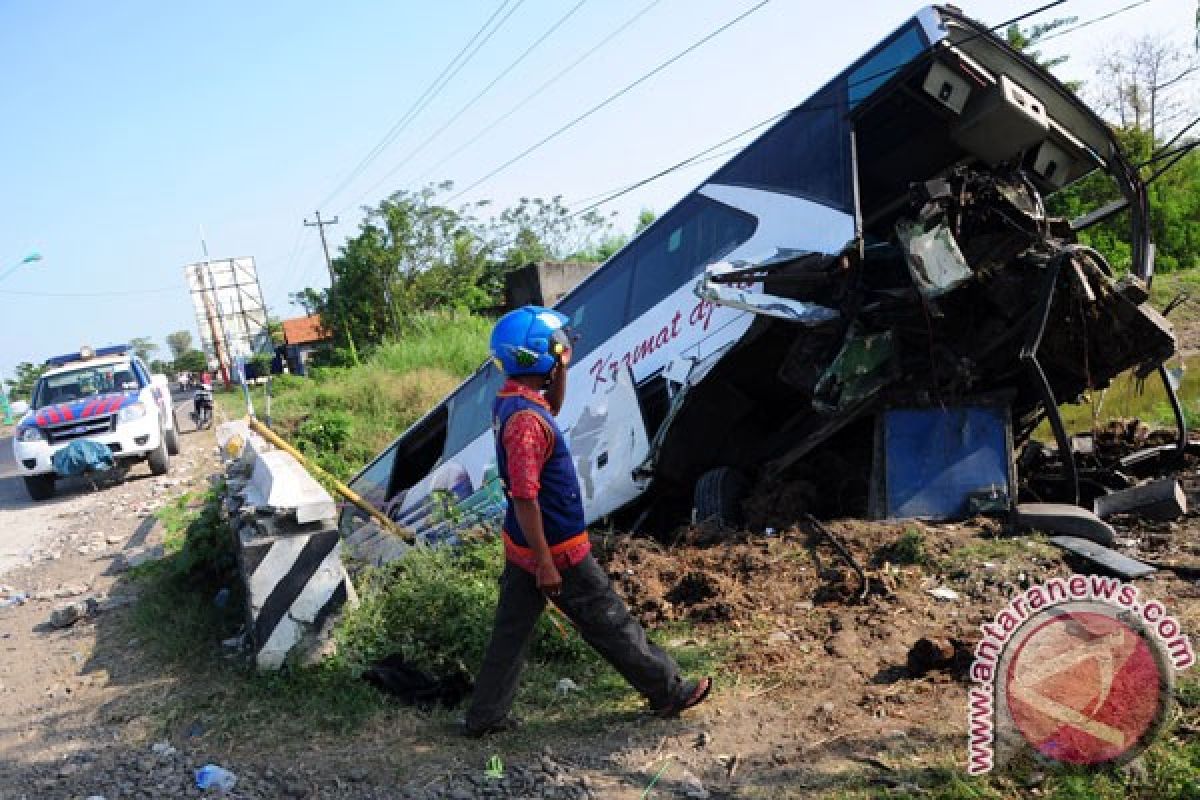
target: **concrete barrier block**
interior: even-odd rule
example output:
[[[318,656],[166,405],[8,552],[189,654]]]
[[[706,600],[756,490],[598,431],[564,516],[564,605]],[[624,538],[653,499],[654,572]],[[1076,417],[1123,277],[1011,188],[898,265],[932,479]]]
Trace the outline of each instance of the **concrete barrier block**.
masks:
[[[323,648],[328,639],[328,620],[354,595],[341,561],[340,534],[335,528],[309,533],[265,537],[258,534],[258,526],[246,525],[239,529],[239,565],[246,592],[248,625],[256,666],[262,670],[278,670],[292,654],[300,660],[309,660],[315,651]]]
[[[297,523],[304,524],[335,519],[337,514],[336,504],[330,495],[304,468],[294,457],[284,451],[274,450],[266,452],[256,452],[250,480],[243,493],[247,504],[257,507],[295,515]]]

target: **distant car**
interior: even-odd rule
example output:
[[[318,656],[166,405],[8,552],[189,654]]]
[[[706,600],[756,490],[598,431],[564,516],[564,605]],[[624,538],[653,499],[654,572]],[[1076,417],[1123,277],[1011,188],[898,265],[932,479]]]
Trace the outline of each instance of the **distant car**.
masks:
[[[55,453],[77,439],[87,438],[107,446],[118,462],[146,461],[154,476],[168,473],[170,456],[179,453],[179,442],[167,377],[152,374],[127,345],[92,350],[86,346],[79,351],[46,360],[47,370],[36,383],[30,403],[13,403],[13,411],[20,416],[14,437],[14,460],[31,499],[38,501],[54,496],[56,475],[52,460]]]

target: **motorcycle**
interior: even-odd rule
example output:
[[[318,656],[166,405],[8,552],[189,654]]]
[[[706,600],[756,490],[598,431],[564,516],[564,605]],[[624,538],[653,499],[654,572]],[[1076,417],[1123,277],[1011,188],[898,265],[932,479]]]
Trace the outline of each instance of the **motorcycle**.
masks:
[[[211,426],[212,422],[213,405],[212,388],[207,384],[201,384],[193,396],[193,408],[191,415],[196,430],[205,429]]]

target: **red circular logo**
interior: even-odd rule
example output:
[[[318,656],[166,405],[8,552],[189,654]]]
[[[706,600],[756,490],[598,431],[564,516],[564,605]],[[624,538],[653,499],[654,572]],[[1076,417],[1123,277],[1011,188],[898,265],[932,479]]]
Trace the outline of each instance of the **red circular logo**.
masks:
[[[1135,752],[1150,739],[1170,700],[1169,679],[1151,641],[1112,613],[1089,606],[1089,610],[1058,608],[1041,619],[1032,620],[1016,644],[1005,673],[1005,703],[1013,724],[1027,743],[1047,758],[1075,764],[1101,764]]]

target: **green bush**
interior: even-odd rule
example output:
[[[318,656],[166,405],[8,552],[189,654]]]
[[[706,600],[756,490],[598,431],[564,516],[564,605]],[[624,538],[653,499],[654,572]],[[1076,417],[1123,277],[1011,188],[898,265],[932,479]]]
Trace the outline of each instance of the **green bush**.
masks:
[[[273,377],[271,381],[272,394],[277,395],[299,390],[305,385],[306,379],[300,376],[289,374],[282,374]]]
[[[463,665],[473,671],[481,661],[491,631],[498,594],[498,580],[503,564],[503,553],[494,541],[467,543],[460,547],[418,548],[386,567],[368,571],[359,577],[360,606],[346,613],[337,630],[339,652],[349,663],[360,669],[390,654],[401,653],[407,661],[439,675]],[[565,638],[545,613],[538,624],[529,656],[535,661],[567,665],[595,661],[595,656],[572,629]]]
[[[204,495],[203,504],[198,511],[190,511],[187,506],[191,496],[185,494],[157,514],[168,529],[166,544],[173,556],[164,562],[173,577],[195,588],[212,589],[229,586],[236,577],[237,567],[233,535],[220,513],[220,495],[218,489],[212,489]]]
[[[303,450],[319,452],[339,450],[349,439],[354,427],[352,418],[346,412],[321,410],[303,422],[296,431],[296,439]]]
[[[909,527],[902,533],[900,537],[887,548],[887,559],[896,564],[924,564],[927,559],[922,532],[918,528]]]

